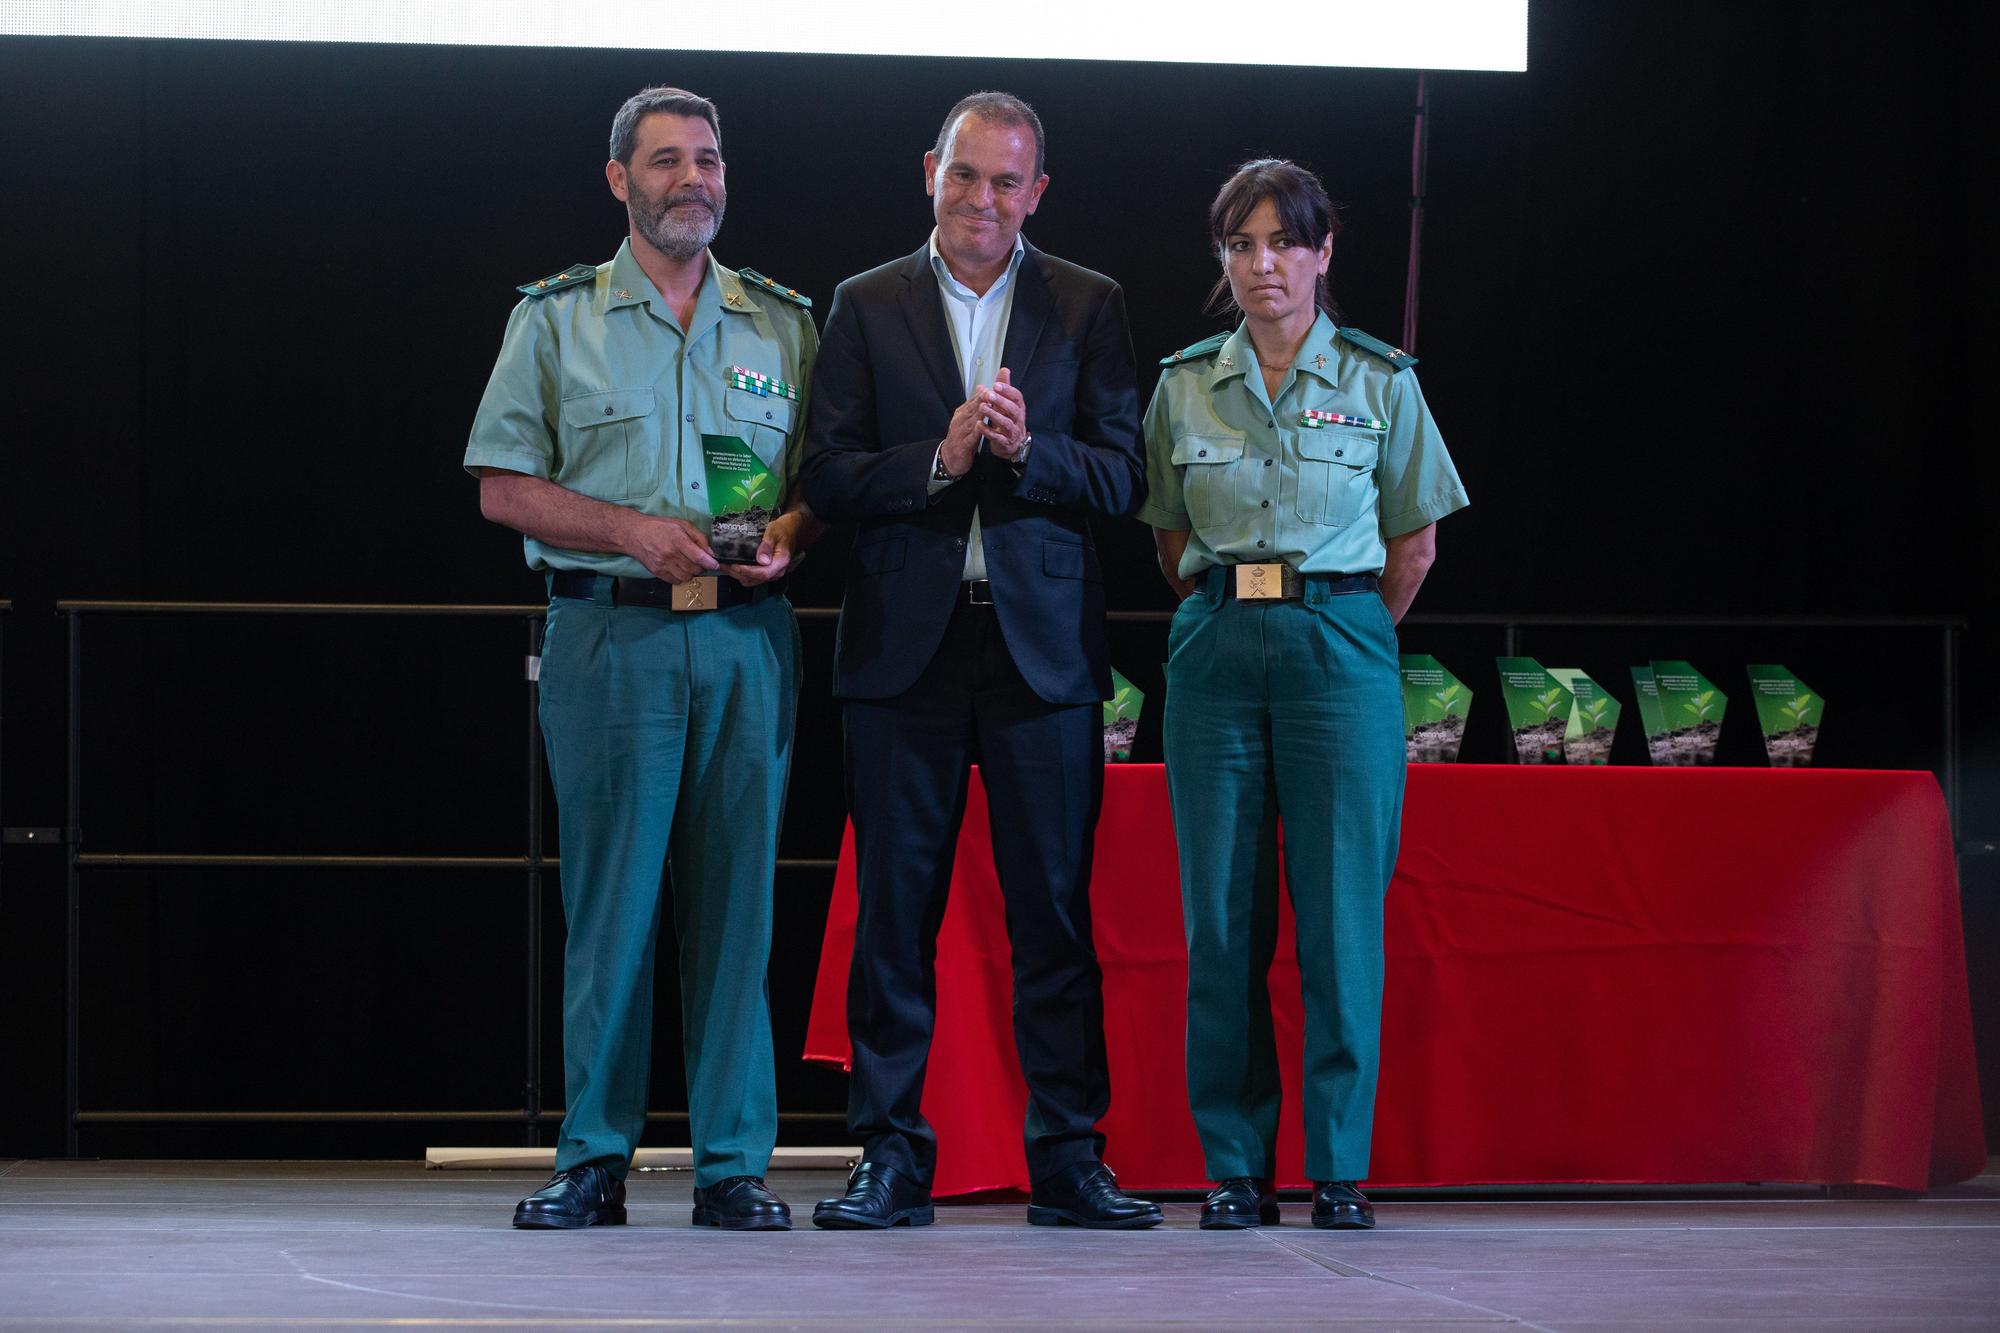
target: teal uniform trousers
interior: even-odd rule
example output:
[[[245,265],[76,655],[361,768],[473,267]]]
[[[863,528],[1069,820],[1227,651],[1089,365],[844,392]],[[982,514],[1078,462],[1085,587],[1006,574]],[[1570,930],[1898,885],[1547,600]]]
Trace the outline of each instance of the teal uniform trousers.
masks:
[[[558,806],[567,937],[563,1023],[567,1108],[558,1144],[557,1170],[593,1163],[624,1177],[645,1125],[652,1044],[653,975],[663,896],[671,895],[681,990],[688,1101],[697,1187],[740,1175],[763,1175],[775,1143],[777,1114],[767,975],[772,929],[774,859],[789,766],[798,683],[797,622],[781,594],[748,605],[695,613],[611,604],[611,578],[599,576],[595,599],[552,598],[543,652],[540,713]]]
[[[1164,745],[1180,864],[1189,970],[1188,1079],[1191,1105],[1210,1178],[1272,1178],[1281,1092],[1267,980],[1277,937],[1278,823],[1282,820],[1282,860],[1295,916],[1305,1019],[1303,1098],[1306,1173],[1313,1180],[1359,1180],[1367,1175],[1377,1078],[1383,970],[1383,903],[1397,854],[1405,765],[1402,704],[1395,629],[1378,591],[1343,591],[1309,580],[1302,599],[1243,603],[1223,595],[1227,566],[1210,567],[1176,613],[1170,630]]]

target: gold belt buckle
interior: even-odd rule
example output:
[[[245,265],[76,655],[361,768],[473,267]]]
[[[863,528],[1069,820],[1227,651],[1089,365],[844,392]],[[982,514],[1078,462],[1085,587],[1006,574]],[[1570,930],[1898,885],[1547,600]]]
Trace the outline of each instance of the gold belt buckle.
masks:
[[[1238,601],[1259,601],[1284,599],[1298,596],[1299,575],[1285,562],[1265,562],[1261,563],[1240,563],[1233,567],[1234,595]]]
[[[713,610],[717,608],[717,576],[710,575],[697,577],[671,586],[671,608],[680,612]]]

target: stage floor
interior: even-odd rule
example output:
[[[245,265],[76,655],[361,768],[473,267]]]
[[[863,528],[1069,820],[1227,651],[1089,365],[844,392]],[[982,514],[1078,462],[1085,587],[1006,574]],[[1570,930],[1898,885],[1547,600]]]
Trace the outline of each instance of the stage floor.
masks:
[[[128,1162],[0,1162],[0,1328],[431,1326],[462,1327],[1087,1327],[1405,1328],[1510,1323],[1546,1329],[1804,1325],[1878,1328],[2000,1325],[2000,1162],[1972,1182],[1919,1197],[1822,1198],[1814,1191],[1774,1188],[1629,1194],[1384,1195],[1375,1233],[1315,1232],[1305,1202],[1286,1202],[1284,1226],[1236,1233],[1199,1232],[1196,1199],[1168,1201],[1165,1227],[1135,1234],[1027,1227],[1019,1202],[941,1205],[936,1226],[883,1233],[726,1234],[689,1228],[688,1173],[646,1173],[631,1182],[631,1226],[569,1233],[513,1231],[512,1203],[542,1180],[526,1173],[435,1171],[404,1163]],[[772,1178],[801,1218],[842,1179],[831,1171],[790,1171]]]

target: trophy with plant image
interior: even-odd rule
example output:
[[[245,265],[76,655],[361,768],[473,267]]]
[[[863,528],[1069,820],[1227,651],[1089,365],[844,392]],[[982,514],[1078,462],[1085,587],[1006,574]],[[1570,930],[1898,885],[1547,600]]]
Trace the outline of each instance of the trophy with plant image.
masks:
[[[1578,668],[1549,667],[1549,674],[1571,693],[1574,701],[1564,735],[1564,758],[1569,764],[1607,765],[1621,711],[1620,705],[1596,682]]]
[[[1113,695],[1103,702],[1102,718],[1104,758],[1107,763],[1129,761],[1145,696],[1139,689],[1114,668],[1112,672]]]
[[[1675,766],[1706,766],[1714,764],[1727,697],[1707,678],[1686,661],[1655,661],[1650,664],[1657,687],[1669,764]]]
[[[710,546],[718,562],[729,564],[754,564],[767,525],[778,516],[779,484],[762,461],[740,438],[704,434],[702,440],[711,511]]]
[[[1497,659],[1504,701],[1508,712],[1518,761],[1524,764],[1560,764],[1565,762],[1564,742],[1574,696],[1534,658],[1504,657]]]
[[[1398,658],[1403,682],[1407,761],[1413,763],[1455,763],[1461,746],[1473,693],[1434,657],[1423,655],[1404,655]]]
[[[1766,751],[1771,767],[1810,767],[1825,702],[1785,667],[1775,664],[1752,664],[1746,667]]]

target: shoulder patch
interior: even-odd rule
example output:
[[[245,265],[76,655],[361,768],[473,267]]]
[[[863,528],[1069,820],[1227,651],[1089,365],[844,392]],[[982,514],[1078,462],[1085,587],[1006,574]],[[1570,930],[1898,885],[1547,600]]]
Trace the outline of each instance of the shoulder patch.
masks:
[[[1228,339],[1230,334],[1225,332],[1216,334],[1182,349],[1160,360],[1161,366],[1171,366],[1187,360],[1199,358],[1215,354]]]
[[[1336,329],[1336,336],[1389,362],[1395,372],[1399,372],[1417,364],[1419,359],[1383,341],[1357,329],[1346,327]]]
[[[812,308],[812,300],[795,289],[779,283],[748,267],[737,270],[741,279],[747,283],[800,306],[808,310]]]
[[[547,278],[519,285],[516,289],[528,297],[540,297],[593,279],[597,273],[597,267],[593,264],[575,264]]]

